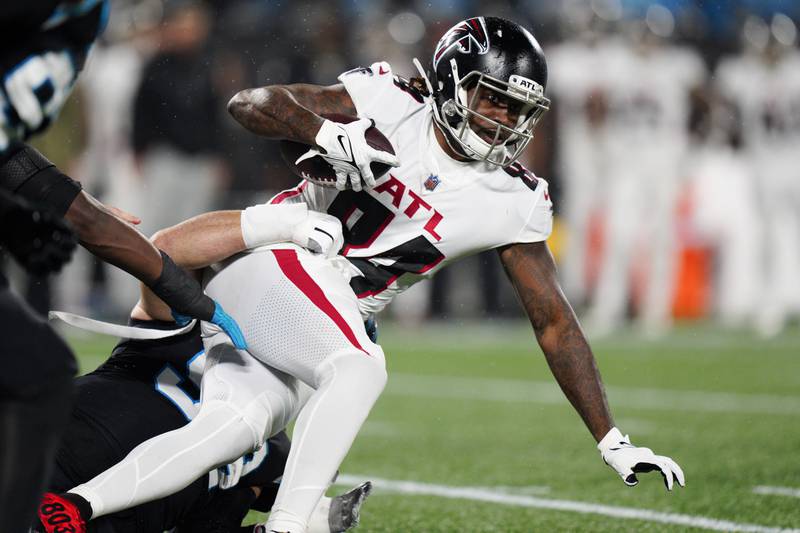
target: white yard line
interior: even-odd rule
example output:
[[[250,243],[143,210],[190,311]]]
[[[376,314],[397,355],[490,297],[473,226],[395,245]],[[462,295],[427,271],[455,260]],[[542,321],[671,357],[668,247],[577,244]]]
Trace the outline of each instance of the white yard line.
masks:
[[[521,507],[545,509],[586,514],[592,514],[624,519],[631,519],[719,531],[734,532],[769,533],[800,533],[800,529],[785,529],[754,524],[741,523],[707,517],[663,512],[645,509],[615,506],[560,499],[552,499],[526,495],[515,495],[479,487],[460,487],[439,485],[409,481],[383,479],[367,476],[340,475],[336,484],[355,485],[369,478],[376,489],[390,491],[405,494],[434,496],[452,499],[461,499]]]
[[[508,402],[525,402],[558,405],[568,405],[564,395],[554,382],[507,379],[442,376],[396,373],[390,373],[386,394],[407,396],[445,398]],[[614,404],[649,410],[654,410],[751,414],[771,414],[800,416],[800,397],[772,395],[661,389],[616,387],[608,387],[609,398]]]
[[[800,330],[794,328],[773,339],[763,339],[754,334],[734,333],[721,327],[701,327],[694,328],[677,328],[661,339],[649,339],[633,329],[626,329],[606,338],[596,338],[590,335],[589,339],[595,350],[633,352],[642,357],[650,357],[652,347],[656,349],[655,356],[660,357],[659,350],[679,349],[683,351],[698,352],[731,349],[754,351],[761,357],[769,357],[775,349],[800,348]],[[538,352],[532,329],[527,321],[508,319],[492,321],[481,321],[452,318],[444,321],[435,321],[413,329],[414,346],[438,347],[467,346],[471,348],[496,348],[500,345],[529,346],[532,353]],[[381,322],[380,335],[382,345],[391,346],[408,345],[409,329],[396,322]]]
[[[800,489],[796,488],[787,487],[767,486],[755,486],[752,492],[756,494],[767,495],[774,495],[785,496],[789,497],[800,498]]]

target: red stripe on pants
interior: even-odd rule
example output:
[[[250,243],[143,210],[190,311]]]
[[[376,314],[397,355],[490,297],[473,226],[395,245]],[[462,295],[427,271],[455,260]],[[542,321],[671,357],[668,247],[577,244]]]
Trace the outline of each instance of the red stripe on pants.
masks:
[[[352,345],[366,354],[370,355],[359,343],[355,335],[344,318],[339,313],[325,295],[323,291],[303,268],[294,250],[285,250],[280,249],[272,251],[283,274],[308,298],[335,323]]]

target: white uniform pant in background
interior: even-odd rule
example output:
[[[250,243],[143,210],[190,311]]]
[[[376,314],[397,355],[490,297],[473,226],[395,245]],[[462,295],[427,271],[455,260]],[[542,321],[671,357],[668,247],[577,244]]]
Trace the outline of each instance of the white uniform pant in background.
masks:
[[[632,267],[643,258],[646,265],[646,287],[643,292],[638,319],[642,327],[653,333],[664,332],[671,324],[671,304],[676,278],[676,252],[675,217],[676,198],[680,187],[680,176],[677,168],[642,157],[639,165],[627,161],[609,174],[604,191],[608,196],[604,203],[606,207],[605,242],[598,280],[586,322],[588,329],[596,335],[610,334],[624,323],[631,294],[631,279]]]
[[[758,205],[754,200],[758,195],[755,177],[745,156],[727,147],[711,145],[695,150],[691,172],[693,195],[692,222],[699,238],[716,252],[715,309],[717,317],[728,327],[740,327],[752,324],[764,282],[761,269],[763,236],[762,223]]]
[[[604,168],[606,161],[602,143],[595,137],[601,135],[600,131],[579,129],[572,133],[569,150],[561,154],[560,168],[564,178],[562,219],[566,227],[566,241],[563,258],[559,265],[563,289],[572,305],[581,306],[587,302],[589,290],[587,284],[588,261],[591,224],[603,205],[601,193],[603,184],[601,178],[605,173]]]
[[[763,336],[772,336],[781,332],[790,318],[800,313],[800,286],[797,282],[797,275],[800,270],[800,170],[797,165],[796,146],[784,150],[774,149],[756,155],[759,188],[764,225],[763,256],[765,260],[764,284],[757,326]]]

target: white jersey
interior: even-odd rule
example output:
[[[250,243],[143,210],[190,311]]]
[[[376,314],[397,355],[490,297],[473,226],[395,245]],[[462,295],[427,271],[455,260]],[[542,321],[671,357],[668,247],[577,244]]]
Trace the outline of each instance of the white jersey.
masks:
[[[615,140],[615,154],[627,157],[638,150],[653,150],[660,152],[671,146],[683,147],[687,140],[687,126],[690,104],[689,94],[691,89],[704,83],[706,75],[705,66],[697,54],[690,50],[673,46],[666,46],[654,49],[645,54],[639,53],[626,43],[617,43],[616,46],[609,46],[607,51],[609,55],[606,75],[610,79],[609,104],[609,136]]]
[[[591,98],[608,92],[608,81],[604,71],[596,67],[603,64],[608,54],[604,53],[604,43],[591,44],[578,41],[567,41],[547,50],[548,66],[548,91],[552,93],[557,100],[559,142],[569,146],[579,142],[586,142],[585,137],[596,133],[590,124],[587,105]]]
[[[796,151],[800,138],[800,53],[793,51],[785,55],[771,66],[756,56],[747,54],[722,60],[716,72],[716,87],[725,97],[737,105],[741,114],[744,139],[749,148],[760,150],[782,150],[792,157],[796,157]]]
[[[379,61],[368,68],[360,68],[342,74],[339,78],[352,98],[359,116],[374,119],[377,128],[392,142],[401,164],[377,180],[376,186],[368,191],[355,192],[323,187],[304,181],[296,188],[279,194],[271,202],[304,201],[312,209],[334,215],[343,222],[345,245],[342,253],[352,266],[351,286],[358,297],[360,310],[364,316],[380,311],[398,294],[419,280],[429,277],[447,264],[459,258],[508,244],[536,242],[546,240],[552,229],[552,208],[547,183],[516,163],[505,169],[474,162],[459,162],[446,155],[434,135],[431,109],[418,92],[393,74],[388,63]]]

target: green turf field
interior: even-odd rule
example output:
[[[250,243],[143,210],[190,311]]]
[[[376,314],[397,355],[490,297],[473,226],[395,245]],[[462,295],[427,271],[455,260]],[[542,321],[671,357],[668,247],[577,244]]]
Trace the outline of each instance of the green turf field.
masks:
[[[629,489],[601,460],[587,431],[558,391],[527,326],[430,325],[406,335],[396,327],[386,326],[380,331],[389,366],[389,384],[342,467],[342,479],[350,485],[362,479],[376,479],[376,490],[363,508],[361,532],[686,531],[709,529],[721,531],[772,531],[800,527],[800,331],[794,330],[772,341],[710,328],[682,328],[662,341],[646,341],[627,334],[594,345],[618,425],[634,442],[675,458],[687,474],[687,487],[668,494],[657,474],[640,476],[641,485]],[[74,340],[84,371],[93,368],[105,355],[111,343],[92,339]]]

